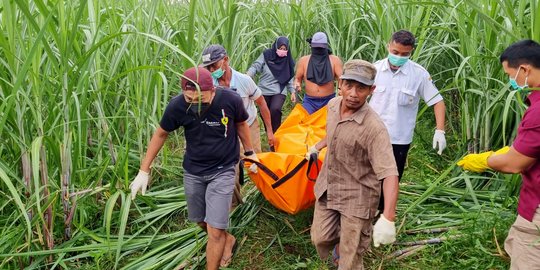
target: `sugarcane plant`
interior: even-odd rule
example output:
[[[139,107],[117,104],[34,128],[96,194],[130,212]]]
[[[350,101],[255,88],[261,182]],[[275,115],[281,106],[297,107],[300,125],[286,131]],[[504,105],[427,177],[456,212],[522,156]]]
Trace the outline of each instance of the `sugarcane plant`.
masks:
[[[519,188],[519,177],[496,174],[471,175],[460,171],[452,164],[467,152],[478,152],[511,144],[519,120],[525,108],[522,95],[509,90],[497,56],[511,42],[525,38],[540,39],[540,6],[536,0],[427,1],[400,0],[338,1],[331,0],[253,1],[213,0],[93,1],[1,0],[0,5],[0,207],[0,268],[82,268],[92,265],[98,268],[163,269],[204,264],[202,251],[205,243],[205,233],[186,221],[181,166],[184,144],[181,131],[171,135],[152,171],[152,184],[148,193],[131,201],[128,186],[137,171],[146,146],[168,101],[180,92],[179,79],[183,70],[199,64],[202,49],[212,43],[223,44],[231,56],[231,66],[242,73],[279,34],[288,36],[294,58],[309,53],[308,37],[319,30],[327,32],[332,53],[346,60],[357,58],[373,61],[387,57],[386,44],[392,32],[405,28],[416,34],[417,42],[412,59],[428,69],[447,104],[447,133],[453,148],[438,159],[445,164],[434,168],[424,180],[403,185],[399,208],[404,230],[462,226],[481,210],[511,206]],[[260,198],[250,189],[247,203],[232,216],[232,224],[239,231],[258,215]],[[428,119],[425,106],[418,116],[419,120]]]

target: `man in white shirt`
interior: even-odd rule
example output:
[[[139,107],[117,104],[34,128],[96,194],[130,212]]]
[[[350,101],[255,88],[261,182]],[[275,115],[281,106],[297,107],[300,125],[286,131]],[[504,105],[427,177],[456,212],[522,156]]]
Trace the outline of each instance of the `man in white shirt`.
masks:
[[[435,115],[436,127],[433,139],[433,148],[437,150],[440,155],[446,146],[444,127],[445,123],[445,104],[443,100],[426,69],[409,59],[414,48],[415,38],[411,32],[403,30],[394,33],[387,46],[389,54],[387,58],[378,61],[374,64],[377,70],[375,81],[376,88],[369,102],[370,106],[378,113],[388,129],[398,169],[399,179],[401,179],[406,161],[407,155],[413,136],[420,99],[424,100],[428,106],[433,106]],[[379,209],[384,209],[382,196]]]

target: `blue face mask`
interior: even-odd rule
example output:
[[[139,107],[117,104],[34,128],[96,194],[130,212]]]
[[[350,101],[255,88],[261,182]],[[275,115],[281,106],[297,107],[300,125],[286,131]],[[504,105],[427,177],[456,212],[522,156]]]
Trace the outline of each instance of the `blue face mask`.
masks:
[[[409,59],[410,56],[400,56],[390,53],[388,55],[388,59],[391,65],[400,67],[406,63]]]
[[[517,72],[514,78],[509,78],[509,83],[511,87],[513,90],[522,91],[526,88],[528,88],[527,82],[528,78],[528,76],[526,76],[524,85],[520,86],[520,84],[519,86],[516,80],[518,75],[521,68],[522,67],[519,67]]]

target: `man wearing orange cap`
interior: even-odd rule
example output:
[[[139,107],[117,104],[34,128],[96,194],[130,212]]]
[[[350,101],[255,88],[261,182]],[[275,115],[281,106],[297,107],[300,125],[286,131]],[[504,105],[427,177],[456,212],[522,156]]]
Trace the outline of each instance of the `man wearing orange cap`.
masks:
[[[183,126],[186,143],[186,151],[183,162],[184,174],[184,187],[187,203],[189,221],[195,222],[208,233],[208,241],[206,249],[207,263],[207,269],[217,269],[221,266],[226,267],[230,262],[236,239],[225,231],[228,227],[229,213],[235,181],[235,167],[239,161],[239,151],[239,136],[245,149],[253,149],[250,140],[249,127],[247,123],[248,115],[239,96],[234,91],[215,89],[211,75],[204,67],[186,69],[182,77],[181,84],[183,92],[170,101],[150,142],[145,157],[141,163],[139,173],[130,186],[133,200],[139,190],[144,196],[148,183],[151,164],[159,152],[169,133]],[[256,155],[251,155],[250,159],[258,160]]]

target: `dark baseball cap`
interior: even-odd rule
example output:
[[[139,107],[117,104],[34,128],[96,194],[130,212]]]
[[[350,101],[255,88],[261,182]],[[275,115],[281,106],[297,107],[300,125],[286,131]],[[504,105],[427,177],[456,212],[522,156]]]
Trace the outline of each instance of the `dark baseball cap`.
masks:
[[[206,69],[202,67],[192,67],[184,72],[181,81],[181,86],[183,90],[198,90],[196,85],[200,85],[199,86],[200,91],[209,91],[214,89],[213,80],[210,72]]]
[[[376,68],[369,62],[362,60],[358,59],[354,59],[345,63],[343,67],[343,75],[340,76],[340,79],[345,80],[353,80],[369,86],[373,85],[376,74]]]
[[[225,49],[222,45],[216,44],[214,44],[207,47],[203,50],[202,57],[202,61],[203,61],[201,66],[204,67],[215,63],[227,56],[227,53]]]

